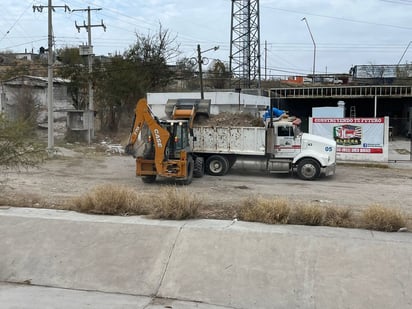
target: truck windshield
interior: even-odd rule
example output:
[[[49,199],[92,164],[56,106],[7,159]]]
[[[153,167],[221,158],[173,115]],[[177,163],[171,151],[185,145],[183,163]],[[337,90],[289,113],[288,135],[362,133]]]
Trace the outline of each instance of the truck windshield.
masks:
[[[291,136],[295,135],[293,133],[293,128],[290,126],[279,126],[278,129],[277,135],[280,136]]]

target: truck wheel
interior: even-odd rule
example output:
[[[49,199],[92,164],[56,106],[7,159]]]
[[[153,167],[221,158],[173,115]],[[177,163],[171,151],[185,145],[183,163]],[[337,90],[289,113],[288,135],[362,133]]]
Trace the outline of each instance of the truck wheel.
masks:
[[[154,183],[156,179],[156,175],[149,175],[147,176],[142,176],[141,179],[143,183]]]
[[[206,161],[206,165],[205,167],[206,171],[209,175],[216,176],[220,176],[224,175],[228,172],[229,168],[229,162],[226,157],[218,155],[211,155]]]
[[[194,168],[193,175],[195,178],[199,178],[203,177],[204,173],[204,158],[202,157],[196,157],[194,161]]]
[[[187,163],[187,176],[181,183],[184,185],[188,185],[192,183],[194,171],[194,161],[192,157],[193,156],[188,156]]]
[[[299,177],[303,180],[312,180],[319,177],[320,173],[320,166],[318,162],[316,160],[312,159],[304,159],[299,162],[299,163],[297,167],[297,172]]]

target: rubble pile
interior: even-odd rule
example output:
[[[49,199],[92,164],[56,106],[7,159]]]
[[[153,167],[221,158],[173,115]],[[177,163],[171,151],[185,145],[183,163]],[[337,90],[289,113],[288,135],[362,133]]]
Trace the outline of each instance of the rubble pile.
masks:
[[[194,126],[218,126],[251,127],[263,127],[264,125],[262,118],[254,116],[250,113],[237,113],[223,112],[217,115],[210,115],[209,118],[202,115],[198,115],[195,119]]]

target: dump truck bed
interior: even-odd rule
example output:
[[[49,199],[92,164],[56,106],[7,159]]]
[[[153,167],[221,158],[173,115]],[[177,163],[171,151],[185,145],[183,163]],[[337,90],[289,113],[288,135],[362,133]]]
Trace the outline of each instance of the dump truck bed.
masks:
[[[193,130],[195,141],[193,141],[193,151],[200,153],[215,153],[228,154],[251,155],[265,155],[265,127],[214,127],[202,126],[200,127],[194,127]]]

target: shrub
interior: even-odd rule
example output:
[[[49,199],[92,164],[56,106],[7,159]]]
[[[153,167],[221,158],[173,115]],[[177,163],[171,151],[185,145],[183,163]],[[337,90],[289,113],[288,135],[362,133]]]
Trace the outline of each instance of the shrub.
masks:
[[[260,222],[270,224],[287,224],[289,220],[290,208],[286,200],[278,199],[269,200],[258,197],[252,197],[245,200],[240,208],[238,216],[240,220],[256,222]]]
[[[13,121],[7,118],[0,112],[0,175],[9,169],[18,169],[38,166],[46,157],[45,147],[40,143],[37,140],[33,129],[27,121]]]
[[[153,218],[162,219],[180,220],[187,219],[196,218],[198,214],[198,210],[201,203],[200,201],[187,191],[187,189],[181,190],[174,186],[168,186],[161,189],[159,194],[152,202],[152,208],[149,215]]]
[[[290,224],[316,226],[321,225],[324,220],[325,212],[325,208],[320,206],[314,205],[307,205],[303,206],[298,206],[293,209],[290,220]]]
[[[323,225],[327,226],[336,227],[355,227],[355,222],[351,208],[333,207],[328,207],[325,209],[324,220]]]
[[[148,196],[141,195],[129,188],[121,186],[109,184],[106,184],[95,187],[92,191],[81,196],[73,201],[74,209],[82,212],[98,214],[123,215],[131,214],[136,215],[140,215],[147,214],[147,209],[150,202]]]
[[[406,223],[402,213],[399,210],[395,209],[386,208],[380,205],[373,205],[362,211],[360,222],[361,226],[360,227],[372,230],[384,231],[389,232],[394,232],[405,226]]]

